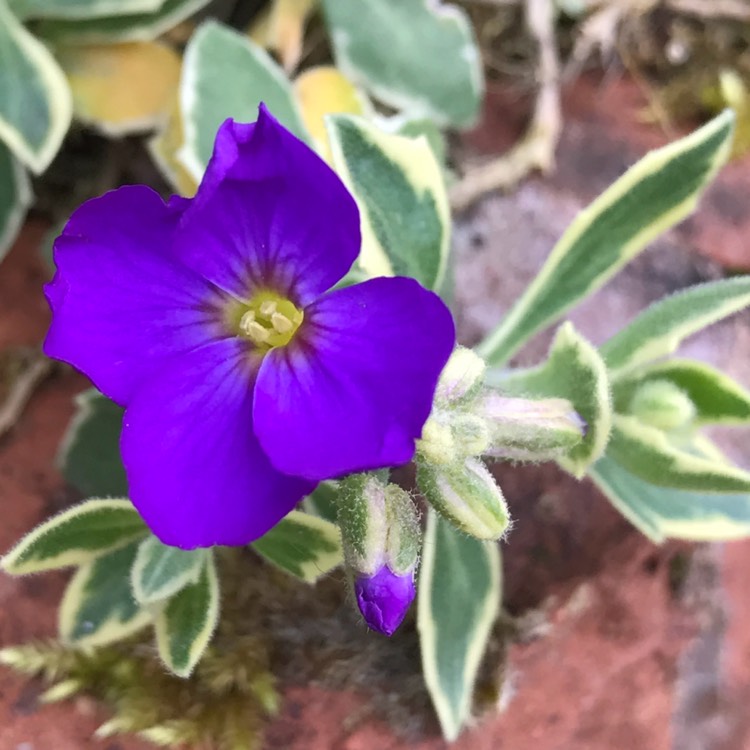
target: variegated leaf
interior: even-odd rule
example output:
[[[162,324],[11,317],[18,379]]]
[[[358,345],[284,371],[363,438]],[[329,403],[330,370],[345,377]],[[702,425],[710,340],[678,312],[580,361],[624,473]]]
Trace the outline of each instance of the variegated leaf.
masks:
[[[344,562],[338,526],[321,518],[297,511],[293,511],[266,534],[251,545],[254,550],[269,562],[290,574],[306,582],[312,583]]]
[[[643,533],[657,544],[669,538],[685,539],[695,541],[726,541],[750,537],[750,494],[705,494],[656,486],[634,475],[609,456],[604,456],[589,471],[589,476],[617,509]]]
[[[67,586],[59,611],[59,629],[61,641],[80,646],[99,646],[126,638],[149,624],[152,620],[151,614],[135,602],[130,585],[130,573],[140,541],[136,541],[97,558],[81,566]]]
[[[0,71],[0,137],[20,161],[36,173],[43,172],[57,152],[70,124],[72,113],[71,95],[64,74],[47,48],[23,27],[10,10],[5,0],[0,0],[0,49],[2,56]]]
[[[129,491],[119,448],[119,441],[122,428],[123,409],[94,389],[90,389],[76,396],[77,411],[67,430],[62,443],[58,462],[66,479],[85,495],[94,496],[126,496]]]
[[[259,103],[264,102],[274,117],[304,141],[308,138],[290,83],[282,70],[263,49],[242,35],[213,21],[209,21],[202,24],[191,38],[185,52],[180,93],[185,143],[178,157],[194,178],[199,181],[212,153],[216,133],[221,123],[230,116],[241,122],[252,122],[257,119]]]
[[[15,240],[32,199],[30,184],[25,170],[19,161],[5,145],[0,142],[0,262],[3,259]]]
[[[188,677],[200,660],[211,640],[219,619],[219,584],[213,556],[209,554],[204,561],[198,580],[188,585],[169,600],[157,616],[155,626],[157,645],[160,657],[169,670],[180,677]]]
[[[745,276],[696,285],[658,301],[642,312],[617,334],[608,340],[600,350],[614,379],[621,377],[639,366],[674,352],[684,339],[710,325],[741,310],[750,305],[750,277]]]
[[[79,19],[50,19],[39,22],[35,28],[40,35],[57,43],[94,44],[133,41],[151,41],[177,26],[208,4],[211,0],[163,0],[157,10],[150,12],[129,12],[124,4],[120,6],[122,10],[112,14],[95,18]]]
[[[479,345],[478,352],[492,364],[503,364],[532,336],[558,319],[577,302],[600,287],[658,236],[690,214],[706,186],[725,162],[730,152],[734,121],[733,113],[728,110],[692,134],[648,154],[630,169],[576,218],[556,245],[540,272],[498,327]]]
[[[349,77],[369,90],[381,101],[416,116],[427,117],[446,125],[465,127],[472,125],[478,116],[484,88],[480,55],[468,18],[462,9],[433,0],[324,0],[323,5],[338,67]]]
[[[662,431],[642,423],[637,418],[618,414],[614,417],[612,434],[607,449],[607,455],[630,472],[644,480],[655,485],[696,492],[737,493],[750,492],[750,474],[725,462],[720,462],[676,447]]]
[[[478,669],[485,652],[493,625],[498,615],[501,601],[501,570],[499,549],[496,543],[481,542],[457,531],[434,512],[430,510],[426,529],[418,592],[418,625],[421,649],[423,674],[446,741],[454,741],[470,717],[473,694]]]
[[[693,421],[695,425],[711,424],[740,425],[750,423],[750,392],[714,367],[704,363],[687,359],[671,359],[662,362],[658,362],[637,371],[630,378],[626,377],[615,383],[613,387],[616,407],[618,411],[625,412],[636,390],[644,384],[656,381],[666,381],[678,388],[689,398],[695,408],[695,416]]]
[[[371,276],[405,275],[416,279],[429,289],[440,289],[445,276],[450,245],[450,214],[441,169],[426,139],[417,140],[388,133],[363,119],[345,115],[336,115],[328,118],[328,130],[335,168],[354,195],[360,209],[362,232],[362,249],[359,261],[360,267]]]
[[[156,537],[151,535],[141,543],[131,572],[131,585],[136,600],[142,605],[149,604],[169,598],[190,584],[197,581],[204,566],[207,554],[205,549],[184,550],[162,544]]]
[[[148,530],[138,513],[127,499],[92,499],[68,509],[46,521],[24,537],[11,551],[2,558],[2,568],[11,575],[19,575],[84,564],[113,549],[146,536]]]

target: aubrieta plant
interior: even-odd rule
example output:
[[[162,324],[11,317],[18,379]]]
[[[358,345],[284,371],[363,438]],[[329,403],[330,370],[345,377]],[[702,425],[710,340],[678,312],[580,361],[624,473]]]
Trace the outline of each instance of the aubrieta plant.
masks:
[[[546,360],[525,370],[510,366],[514,353],[600,287],[658,236],[687,216],[730,152],[735,117],[728,110],[690,135],[641,159],[572,222],[523,296],[476,348],[459,345],[448,306],[451,213],[440,127],[464,127],[477,115],[482,89],[478,51],[464,13],[427,0],[322,0],[336,65],[295,72],[300,49],[275,46],[274,24],[290,22],[285,3],[272,2],[264,26],[244,35],[211,19],[198,26],[184,48],[178,100],[149,146],[178,195],[165,199],[145,185],[128,185],[93,198],[75,210],[54,243],[55,276],[45,289],[53,313],[44,351],[86,374],[96,387],[82,394],[59,456],[64,475],[88,499],[40,525],[4,556],[2,566],[11,576],[73,566],[60,609],[59,636],[74,656],[50,695],[61,698],[86,687],[96,650],[127,649],[151,627],[163,665],[186,685],[219,684],[217,703],[227,684],[214,665],[228,666],[210,646],[230,608],[226,547],[248,548],[259,559],[309,585],[343,565],[350,599],[371,631],[397,638],[414,600],[425,683],[446,738],[453,741],[472,717],[474,685],[502,604],[500,548],[513,523],[492,463],[553,461],[574,477],[593,480],[617,509],[654,542],[750,537],[750,474],[727,460],[701,430],[705,425],[750,425],[750,393],[709,365],[671,357],[686,337],[750,305],[750,277],[736,277],[695,286],[655,303],[598,349],[567,321],[558,326]],[[60,19],[38,24],[39,32],[74,45],[118,29],[164,30],[158,19],[187,3],[167,1],[126,17],[96,16],[81,26]],[[117,715],[102,731],[137,731],[161,744],[175,745],[191,736],[183,724]],[[0,660],[22,670],[61,677],[60,654],[22,647],[0,651]],[[277,702],[261,678],[245,689],[269,714]],[[280,54],[284,70],[260,47],[260,37]],[[294,17],[298,32],[313,3]],[[408,30],[384,45],[389,28]],[[43,1],[18,5],[32,15]]]

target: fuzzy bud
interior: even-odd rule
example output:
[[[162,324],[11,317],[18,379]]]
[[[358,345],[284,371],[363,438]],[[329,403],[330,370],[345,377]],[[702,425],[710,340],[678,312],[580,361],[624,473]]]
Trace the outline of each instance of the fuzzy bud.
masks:
[[[450,421],[450,415],[434,409],[432,414],[424,425],[421,437],[417,444],[418,453],[424,456],[427,461],[437,464],[448,464],[455,461],[457,447]]]
[[[641,384],[636,390],[630,402],[630,412],[644,423],[661,430],[668,431],[680,428],[690,423],[696,415],[696,408],[689,396],[681,389],[673,383],[667,380],[653,380]]]
[[[444,368],[439,379],[435,395],[435,403],[447,405],[470,399],[478,393],[482,385],[486,368],[485,362],[477,355],[469,349],[460,346],[455,349]]]
[[[565,455],[583,439],[586,433],[587,425],[568,400],[559,398],[534,400],[504,397],[494,392],[488,391],[477,401],[476,412],[485,418],[489,427],[491,444],[486,454],[494,457],[520,460],[541,461],[552,459]]]
[[[421,533],[418,512],[407,492],[395,485],[387,485],[371,474],[351,475],[341,483],[338,518],[347,567],[354,576],[354,585],[358,606],[369,627],[388,636],[400,625],[414,598],[414,577],[418,562],[421,545]]]
[[[415,596],[414,571],[399,576],[391,570],[387,564],[372,576],[360,576],[355,579],[354,588],[358,606],[367,624],[371,629],[390,637],[401,624]]]
[[[422,461],[417,464],[417,482],[423,495],[438,512],[460,530],[479,539],[498,540],[509,527],[509,515],[507,506],[501,490],[484,464],[478,459],[470,457],[449,466],[438,466]]]

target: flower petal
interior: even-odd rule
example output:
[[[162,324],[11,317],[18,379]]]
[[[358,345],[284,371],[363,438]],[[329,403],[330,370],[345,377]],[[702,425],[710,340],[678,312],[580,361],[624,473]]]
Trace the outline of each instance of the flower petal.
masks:
[[[178,250],[181,260],[227,292],[245,300],[254,288],[270,287],[289,297],[298,305],[305,305],[327,290],[344,276],[358,255],[360,244],[359,216],[356,204],[338,177],[318,155],[283,127],[261,106],[257,123],[245,125],[227,119],[217,134],[214,152],[199,190],[183,217]]]
[[[438,297],[408,278],[379,278],[327,294],[305,310],[305,321],[290,345],[271,350],[262,361],[255,389],[254,419],[256,435],[274,466],[285,473],[320,480],[352,472],[404,464],[412,458],[421,430],[431,410],[436,383],[455,343],[454,325],[449,311]]]
[[[281,474],[272,467],[253,435],[252,418],[252,368],[245,346],[237,339],[224,339],[207,345],[177,358],[138,390],[125,414],[121,445],[132,501],[154,533],[165,543],[187,549],[215,545],[243,545],[261,536],[289,512],[300,499],[314,487],[314,483]]]
[[[413,570],[401,576],[393,573],[387,565],[383,565],[373,576],[360,575],[355,581],[354,588],[358,606],[369,628],[390,637],[402,623],[416,595]]]
[[[164,361],[175,354],[187,351],[207,341],[216,329],[216,313],[209,308],[219,293],[191,270],[178,264],[168,252],[174,227],[179,218],[179,212],[167,207],[155,192],[144,186],[127,186],[85,203],[74,213],[55,243],[54,254],[58,272],[44,290],[54,315],[44,346],[46,355],[68,362],[82,371],[109,397],[124,405],[147,375],[160,368]]]

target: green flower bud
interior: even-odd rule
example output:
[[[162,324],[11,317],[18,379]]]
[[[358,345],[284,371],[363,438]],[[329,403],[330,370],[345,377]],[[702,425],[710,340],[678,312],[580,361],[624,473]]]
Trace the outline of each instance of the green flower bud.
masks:
[[[437,464],[448,464],[455,461],[457,448],[450,422],[450,414],[441,412],[434,409],[432,414],[428,419],[423,428],[421,437],[417,444],[417,450],[427,461]]]
[[[396,485],[385,484],[372,474],[356,474],[345,479],[340,486],[338,521],[341,530],[344,552],[348,568],[356,574],[373,575],[386,564],[398,576],[415,570],[421,547],[421,532],[417,508],[406,491]]]
[[[489,449],[491,436],[489,428],[485,419],[468,411],[435,410],[424,426],[422,436],[418,444],[418,452],[427,462],[441,465],[452,464],[464,457],[482,455]]]
[[[629,411],[644,423],[664,431],[669,431],[686,426],[693,420],[696,414],[696,408],[692,401],[686,393],[672,382],[667,380],[652,380],[641,384],[634,393],[630,403]]]
[[[483,383],[486,366],[485,362],[471,350],[459,346],[453,352],[442,372],[436,389],[435,398],[436,403],[444,405],[453,404],[457,402],[469,400],[478,393]]]
[[[398,575],[402,575],[415,570],[418,562],[422,543],[418,511],[412,499],[407,492],[398,486],[390,484],[386,488],[386,508],[388,519],[388,529],[386,547],[386,562],[391,571]]]
[[[559,398],[534,400],[504,397],[495,392],[487,391],[476,402],[476,412],[486,419],[490,434],[490,445],[485,454],[494,457],[533,461],[544,461],[565,455],[584,438],[587,425],[568,400]]]
[[[391,636],[402,622],[415,596],[415,574],[421,547],[421,533],[418,512],[408,493],[396,485],[387,485],[371,474],[353,475],[342,482],[338,517],[348,571],[352,577],[356,601],[364,620],[372,630]]]
[[[364,573],[373,574],[381,567],[384,561],[387,532],[387,519],[385,497],[385,485],[371,474],[355,474],[341,482],[338,503],[338,522],[342,535],[343,546],[347,565],[350,569]]]
[[[417,482],[423,495],[438,512],[460,530],[479,539],[488,540],[498,540],[509,527],[509,514],[505,500],[499,487],[485,465],[478,459],[470,457],[450,465],[436,465],[423,461],[417,461]]]

